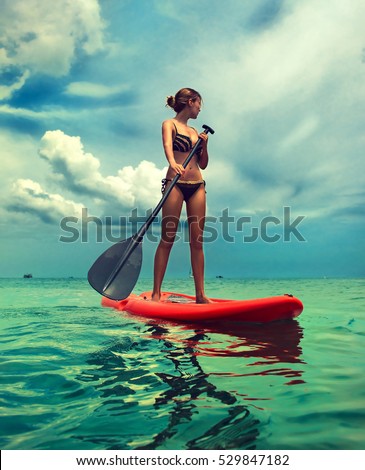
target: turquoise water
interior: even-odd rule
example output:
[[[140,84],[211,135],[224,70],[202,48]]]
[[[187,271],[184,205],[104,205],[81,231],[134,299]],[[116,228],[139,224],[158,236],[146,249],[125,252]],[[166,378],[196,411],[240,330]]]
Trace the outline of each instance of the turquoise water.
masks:
[[[277,280],[237,280],[215,279],[207,281],[206,289],[209,296],[238,299],[268,296],[291,292],[303,301],[305,310],[297,320],[262,325],[246,324],[209,327],[142,321],[131,315],[100,307],[100,296],[90,288],[86,280],[72,279],[0,279],[1,351],[0,445],[2,449],[365,449],[365,279]],[[164,289],[193,293],[191,279],[165,282]],[[140,280],[135,292],[150,289],[150,281]]]

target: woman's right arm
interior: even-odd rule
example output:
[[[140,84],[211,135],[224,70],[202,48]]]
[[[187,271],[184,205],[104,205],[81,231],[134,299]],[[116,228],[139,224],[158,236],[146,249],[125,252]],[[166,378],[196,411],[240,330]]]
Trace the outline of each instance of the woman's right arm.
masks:
[[[185,171],[182,165],[178,164],[175,159],[173,149],[173,134],[174,130],[173,123],[169,120],[165,120],[162,125],[162,136],[163,146],[166,158],[170,166],[174,172],[183,175]]]

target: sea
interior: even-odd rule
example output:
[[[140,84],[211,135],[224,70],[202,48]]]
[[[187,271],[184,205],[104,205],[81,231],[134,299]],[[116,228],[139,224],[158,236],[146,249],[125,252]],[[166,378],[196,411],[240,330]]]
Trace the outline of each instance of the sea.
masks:
[[[0,382],[0,445],[2,449],[27,450],[167,450],[220,449],[357,450],[365,448],[365,279],[296,279],[262,280],[213,278],[205,280],[207,296],[236,299],[248,299],[290,293],[303,300],[304,310],[296,319],[263,324],[248,323],[182,324],[148,320],[101,306],[99,294],[92,290],[86,279],[0,279]],[[192,278],[165,280],[164,290],[194,294]],[[139,279],[134,292],[139,293],[151,289],[151,279]]]

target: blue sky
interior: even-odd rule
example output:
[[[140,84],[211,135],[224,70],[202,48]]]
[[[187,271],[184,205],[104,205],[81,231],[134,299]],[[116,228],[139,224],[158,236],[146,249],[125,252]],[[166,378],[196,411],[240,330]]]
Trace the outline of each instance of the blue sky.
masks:
[[[200,91],[204,101],[203,111],[193,125],[199,129],[205,122],[217,131],[209,140],[210,163],[205,172],[210,232],[216,235],[205,247],[207,276],[244,277],[281,277],[364,276],[364,152],[365,42],[363,32],[365,5],[363,1],[288,0],[196,1],[142,0],[90,0],[86,1],[4,0],[0,22],[0,148],[2,165],[0,190],[1,244],[0,276],[22,276],[26,271],[38,276],[85,276],[94,259],[111,244],[106,234],[108,217],[113,221],[113,233],[117,234],[119,217],[127,219],[135,208],[140,216],[159,202],[160,182],[167,168],[161,145],[161,121],[174,116],[164,105],[166,96],[187,85]],[[186,276],[189,271],[189,247],[183,239],[176,244],[169,267],[168,276]],[[156,241],[145,239],[142,276],[150,278]],[[91,221],[84,226],[89,240],[81,241],[82,209],[102,221],[101,242],[96,241],[96,224]],[[74,242],[61,242],[59,237],[72,237],[59,225],[65,220],[81,235]],[[255,240],[249,236],[261,227]],[[230,222],[224,222],[224,214],[229,214]],[[152,231],[158,236],[158,225]]]

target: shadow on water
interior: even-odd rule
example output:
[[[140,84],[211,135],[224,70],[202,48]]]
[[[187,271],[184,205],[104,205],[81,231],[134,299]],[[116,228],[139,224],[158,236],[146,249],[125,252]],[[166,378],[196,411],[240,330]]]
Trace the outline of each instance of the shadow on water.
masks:
[[[77,378],[93,383],[101,395],[104,405],[121,417],[120,426],[125,422],[123,415],[135,405],[134,412],[142,416],[146,411],[141,409],[141,402],[150,400],[148,415],[153,410],[163,424],[158,429],[153,426],[154,415],[149,423],[144,416],[143,429],[135,430],[131,424],[129,439],[125,433],[120,441],[116,435],[109,439],[108,449],[126,448],[143,449],[255,449],[257,440],[263,427],[256,407],[244,402],[240,393],[221,389],[214,382],[218,376],[236,377],[276,375],[291,379],[286,385],[303,384],[302,371],[294,365],[302,363],[300,341],[304,333],[296,320],[266,324],[221,324],[187,325],[150,321],[146,324],[137,319],[134,328],[139,330],[139,338],[134,341],[129,337],[117,344],[113,344],[90,356],[87,362],[92,367]],[[242,358],[246,363],[236,371],[226,367],[224,358]],[[213,358],[217,365],[214,373],[205,371],[202,362]],[[93,436],[100,444],[100,437]]]

